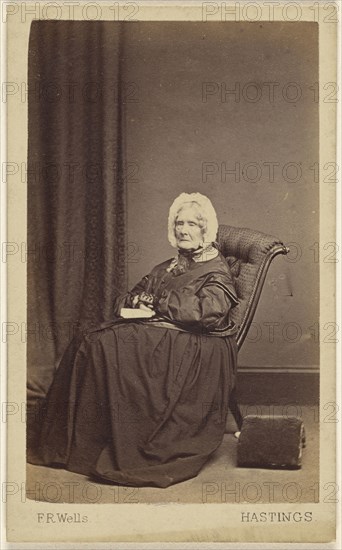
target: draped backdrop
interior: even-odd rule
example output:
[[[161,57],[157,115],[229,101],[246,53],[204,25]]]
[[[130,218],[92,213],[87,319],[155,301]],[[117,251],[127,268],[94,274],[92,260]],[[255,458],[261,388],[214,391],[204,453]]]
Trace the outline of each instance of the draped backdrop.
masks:
[[[28,122],[28,234],[27,257],[28,279],[28,377],[29,401],[42,396],[47,392],[63,352],[76,331],[111,318],[114,295],[126,289],[126,193],[123,172],[124,161],[123,146],[124,106],[123,90],[124,50],[124,29],[121,23],[104,22],[34,21],[30,32],[28,83],[29,87]]]

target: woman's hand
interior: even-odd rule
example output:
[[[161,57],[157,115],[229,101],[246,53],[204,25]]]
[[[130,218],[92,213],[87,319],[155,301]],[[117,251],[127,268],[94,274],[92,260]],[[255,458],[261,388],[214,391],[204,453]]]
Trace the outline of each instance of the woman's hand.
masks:
[[[139,295],[138,304],[139,309],[140,309],[144,311],[149,311],[153,317],[156,313],[153,308],[154,299],[154,295],[144,292],[143,292]]]
[[[152,317],[153,316],[157,313],[153,310],[153,306],[146,306],[145,304],[141,303],[139,305],[139,309],[144,310],[142,311],[147,311],[152,313]]]
[[[148,293],[143,291],[139,296],[138,303],[141,303],[147,306],[151,309],[153,309],[154,297],[152,294]]]
[[[133,298],[132,303],[133,308],[138,308],[147,311],[154,311],[154,301],[155,299],[153,295],[144,291],[139,294],[138,294]]]

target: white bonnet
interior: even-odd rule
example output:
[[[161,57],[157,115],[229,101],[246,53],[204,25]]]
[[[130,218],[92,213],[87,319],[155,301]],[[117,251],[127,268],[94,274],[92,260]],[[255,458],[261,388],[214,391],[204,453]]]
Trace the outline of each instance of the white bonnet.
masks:
[[[218,228],[218,223],[215,210],[209,198],[199,193],[181,193],[174,201],[169,210],[168,225],[168,238],[170,243],[173,247],[177,247],[175,235],[175,221],[178,213],[185,203],[195,202],[198,206],[198,208],[205,224],[203,230],[203,237],[206,244],[216,241],[216,239]]]

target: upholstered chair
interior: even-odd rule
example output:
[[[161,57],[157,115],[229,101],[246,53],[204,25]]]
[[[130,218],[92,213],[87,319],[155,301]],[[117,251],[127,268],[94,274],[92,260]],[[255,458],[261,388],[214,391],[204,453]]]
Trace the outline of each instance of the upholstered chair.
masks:
[[[231,312],[231,318],[239,328],[236,337],[239,350],[242,346],[252,322],[258,304],[269,267],[273,259],[280,254],[287,254],[290,250],[277,238],[255,230],[225,225],[219,225],[217,241],[221,252],[227,260],[234,278],[239,303]],[[235,387],[230,396],[229,407],[240,430],[243,419],[236,398],[236,389]]]

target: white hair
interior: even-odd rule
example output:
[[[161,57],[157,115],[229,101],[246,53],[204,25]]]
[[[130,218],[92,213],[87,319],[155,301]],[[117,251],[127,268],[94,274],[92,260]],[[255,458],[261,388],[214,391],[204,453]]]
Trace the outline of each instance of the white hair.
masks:
[[[174,201],[169,210],[168,225],[168,239],[171,245],[176,248],[177,244],[175,236],[175,224],[178,213],[185,205],[195,206],[199,212],[199,218],[203,223],[202,231],[203,235],[203,239],[205,243],[215,242],[218,229],[218,223],[215,210],[209,198],[199,193],[181,193]]]

